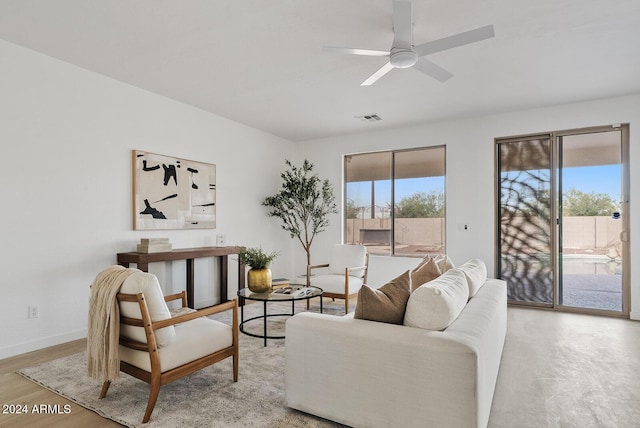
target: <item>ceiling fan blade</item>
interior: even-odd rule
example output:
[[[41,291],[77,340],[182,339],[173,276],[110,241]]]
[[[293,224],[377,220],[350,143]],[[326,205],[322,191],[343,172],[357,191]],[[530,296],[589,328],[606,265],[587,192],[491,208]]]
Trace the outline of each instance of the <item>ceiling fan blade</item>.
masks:
[[[370,86],[394,68],[390,63],[389,61],[378,70],[361,84],[360,86]]]
[[[425,58],[419,58],[415,65],[413,67],[426,74],[432,77],[441,82],[444,82],[450,79],[453,75],[453,74]]]
[[[415,47],[415,50],[419,56],[423,56],[469,44],[490,38],[495,37],[493,25],[490,25],[472,30],[422,44]]]
[[[370,50],[353,48],[336,47],[324,46],[323,51],[327,52],[331,52],[344,54],[348,54],[370,56],[389,56],[391,52],[387,51]]]
[[[393,23],[394,39],[393,46],[395,47],[409,49],[413,46],[413,30],[412,7],[412,1],[394,1],[393,6]]]

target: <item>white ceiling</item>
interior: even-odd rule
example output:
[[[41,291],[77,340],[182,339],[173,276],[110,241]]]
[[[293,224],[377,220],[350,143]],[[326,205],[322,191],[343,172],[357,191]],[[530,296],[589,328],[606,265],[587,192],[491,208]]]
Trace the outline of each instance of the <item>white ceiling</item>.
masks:
[[[429,56],[431,60],[456,76],[443,84],[413,69],[394,70],[370,87],[359,87],[360,83],[385,63],[385,58],[340,55],[322,52],[323,45],[389,50],[392,39],[392,0],[0,0],[0,38],[76,65],[294,141],[456,118],[640,93],[640,0],[414,0],[414,42],[418,44],[493,23],[497,37]],[[356,117],[376,113],[384,120],[372,124]]]

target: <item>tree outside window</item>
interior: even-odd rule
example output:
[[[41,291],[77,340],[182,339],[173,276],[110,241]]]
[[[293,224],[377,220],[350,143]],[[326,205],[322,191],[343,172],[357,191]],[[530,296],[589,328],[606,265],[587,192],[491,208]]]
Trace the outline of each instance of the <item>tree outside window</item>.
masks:
[[[410,255],[423,256],[427,254],[444,253],[445,214],[445,146],[383,152],[357,154],[345,156],[344,242],[349,243],[361,243],[367,246],[370,254],[391,255]]]

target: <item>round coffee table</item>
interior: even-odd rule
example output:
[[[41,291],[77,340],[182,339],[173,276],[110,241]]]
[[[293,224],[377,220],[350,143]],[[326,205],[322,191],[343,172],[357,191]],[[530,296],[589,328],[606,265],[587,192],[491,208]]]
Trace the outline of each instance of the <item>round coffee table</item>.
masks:
[[[264,346],[267,346],[267,339],[284,339],[286,336],[269,336],[267,330],[267,320],[269,317],[286,316],[293,316],[295,311],[295,301],[308,300],[316,297],[320,297],[320,313],[323,313],[322,299],[323,289],[314,286],[306,287],[299,285],[292,285],[285,288],[289,288],[293,291],[289,294],[285,294],[279,291],[284,289],[275,289],[271,291],[263,293],[256,293],[251,291],[247,288],[240,289],[237,293],[241,315],[239,330],[243,333],[250,336],[264,339]],[[244,320],[244,312],[245,300],[250,300],[263,302],[263,314]],[[287,313],[267,314],[267,304],[270,302],[286,302],[291,301],[291,313]],[[244,327],[247,322],[263,319],[263,334],[257,334],[245,331]],[[308,291],[303,295],[297,295],[295,292],[302,289]]]

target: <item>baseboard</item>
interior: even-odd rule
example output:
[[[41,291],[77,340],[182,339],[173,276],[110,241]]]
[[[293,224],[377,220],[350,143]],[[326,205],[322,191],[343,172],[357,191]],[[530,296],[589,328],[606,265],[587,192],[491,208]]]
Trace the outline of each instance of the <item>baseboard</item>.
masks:
[[[640,312],[636,311],[631,311],[630,314],[630,319],[633,320],[640,321]]]
[[[80,339],[87,338],[87,329],[85,328],[70,332],[42,338],[0,348],[0,359],[3,359],[38,350],[52,346]]]

